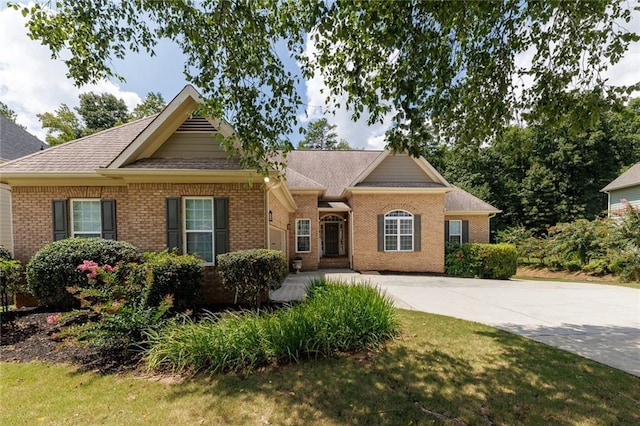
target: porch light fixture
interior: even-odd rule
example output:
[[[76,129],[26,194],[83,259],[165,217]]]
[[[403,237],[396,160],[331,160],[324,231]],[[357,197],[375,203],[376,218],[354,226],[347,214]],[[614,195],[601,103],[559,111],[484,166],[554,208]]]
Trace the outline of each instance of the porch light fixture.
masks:
[[[268,221],[271,222],[273,221],[273,212],[270,210],[269,209],[268,216]]]

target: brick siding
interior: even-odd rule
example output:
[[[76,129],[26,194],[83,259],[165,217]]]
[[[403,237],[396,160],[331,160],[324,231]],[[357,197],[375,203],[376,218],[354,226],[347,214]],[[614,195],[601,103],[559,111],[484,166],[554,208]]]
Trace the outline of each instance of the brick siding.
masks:
[[[353,211],[353,235],[354,239],[353,268],[360,271],[371,270],[381,270],[423,272],[436,272],[440,273],[444,271],[444,194],[413,194],[409,195],[397,194],[354,194],[350,201]],[[377,241],[377,216],[398,209],[421,215],[421,252],[379,252]]]
[[[489,243],[490,219],[485,215],[446,215],[444,220],[467,220],[469,225],[469,243]]]

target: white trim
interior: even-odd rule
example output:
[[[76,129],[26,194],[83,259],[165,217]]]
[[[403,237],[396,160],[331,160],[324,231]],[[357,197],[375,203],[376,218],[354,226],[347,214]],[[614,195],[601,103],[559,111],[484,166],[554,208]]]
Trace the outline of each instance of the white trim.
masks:
[[[383,229],[383,240],[384,252],[396,253],[399,252],[414,252],[414,247],[415,230],[414,227],[414,216],[411,212],[401,209],[395,209],[384,214]],[[401,220],[410,220],[411,226],[411,249],[401,249],[401,238],[399,237],[410,235],[405,233],[401,233]],[[387,250],[386,238],[388,235],[397,237],[395,250]],[[387,234],[386,227],[387,220],[396,222],[397,228],[397,234]],[[406,213],[410,216],[399,216],[395,217],[393,216],[387,217],[389,214],[397,211]]]
[[[463,240],[463,221],[459,219],[448,220],[449,224],[449,237],[447,243],[451,243],[451,239],[452,235],[455,236],[459,236],[460,240],[460,241],[457,243],[462,244]],[[460,230],[459,234],[452,234],[451,231],[451,223],[454,222],[458,222],[459,224],[459,230]]]
[[[79,202],[98,202],[99,224],[98,237],[102,238],[102,220],[101,203],[101,199],[97,198],[74,198],[70,200],[70,213],[69,217],[70,227],[70,236],[74,238],[77,237],[81,237],[85,235],[95,235],[97,232],[75,232],[74,209],[74,203]]]
[[[212,261],[208,262],[204,259],[206,265],[215,265],[215,224],[214,197],[206,196],[183,196],[181,199],[182,219],[181,230],[183,238],[183,251],[185,254],[189,254],[187,247],[187,234],[190,233],[196,234],[197,233],[211,233],[211,239]],[[187,222],[186,211],[186,205],[188,200],[209,200],[211,203],[211,230],[187,230],[186,226]]]
[[[312,226],[311,219],[309,218],[300,218],[295,220],[295,252],[298,253],[309,253],[312,251],[311,249],[312,237],[311,239],[312,233]],[[299,250],[298,245],[298,237],[308,237],[309,239],[309,250],[305,251],[303,251]],[[309,234],[299,235],[298,232],[298,223],[302,221],[308,221],[309,223]]]

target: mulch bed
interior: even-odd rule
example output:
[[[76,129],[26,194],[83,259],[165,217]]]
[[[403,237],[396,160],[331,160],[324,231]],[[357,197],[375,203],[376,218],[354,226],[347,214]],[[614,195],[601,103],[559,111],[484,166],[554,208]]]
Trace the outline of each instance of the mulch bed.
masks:
[[[117,373],[135,370],[138,365],[139,355],[130,353],[118,348],[110,350],[100,350],[82,345],[72,341],[59,341],[55,335],[63,324],[47,324],[47,317],[58,313],[39,308],[24,308],[1,314],[0,347],[0,361],[7,362],[24,362],[39,361],[49,363],[73,364],[83,371],[97,371],[101,373]]]

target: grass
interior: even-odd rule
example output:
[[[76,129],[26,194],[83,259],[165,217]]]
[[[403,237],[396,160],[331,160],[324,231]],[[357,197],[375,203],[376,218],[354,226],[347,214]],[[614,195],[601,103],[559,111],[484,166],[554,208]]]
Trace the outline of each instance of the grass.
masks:
[[[318,424],[486,424],[585,424],[640,424],[640,379],[589,360],[480,324],[418,312],[397,310],[403,334],[378,352],[308,361],[283,367],[261,369],[246,377],[234,374],[203,376],[184,381],[128,376],[103,376],[77,372],[68,367],[39,364],[1,364],[2,402],[0,406],[0,424],[22,425],[43,424]]]
[[[275,312],[259,313],[246,312],[242,315],[210,315],[197,323],[189,320],[174,322],[162,329],[149,333],[149,348],[145,357],[148,366],[155,369],[162,368],[181,373],[188,372],[199,372],[250,371],[259,366],[269,364],[284,364],[312,357],[316,358],[343,352],[377,347],[397,334],[397,324],[393,302],[390,298],[379,293],[377,289],[364,283],[348,285],[341,281],[319,278],[311,281],[307,298],[302,303]]]

